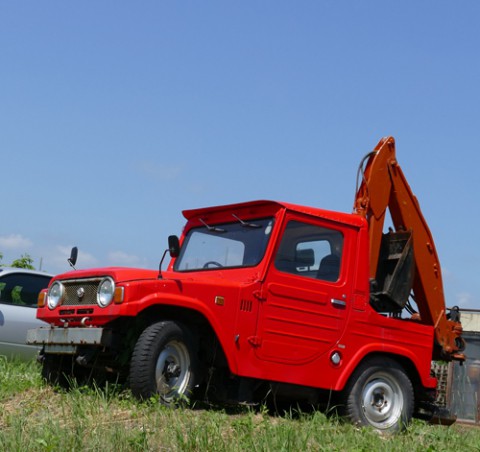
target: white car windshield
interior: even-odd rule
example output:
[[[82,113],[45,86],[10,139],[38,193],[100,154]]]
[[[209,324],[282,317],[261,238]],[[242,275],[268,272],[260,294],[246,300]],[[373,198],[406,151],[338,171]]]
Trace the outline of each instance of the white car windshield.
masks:
[[[179,256],[173,268],[177,271],[189,271],[203,269],[211,269],[256,266],[263,257],[272,230],[273,222],[272,218],[244,221],[236,217],[237,222],[209,225],[201,220],[204,226],[192,229],[188,233],[185,239]]]

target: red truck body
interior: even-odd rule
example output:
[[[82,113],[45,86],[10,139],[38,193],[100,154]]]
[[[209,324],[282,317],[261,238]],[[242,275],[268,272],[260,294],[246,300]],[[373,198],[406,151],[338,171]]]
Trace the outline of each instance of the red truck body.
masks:
[[[400,429],[412,414],[419,414],[432,400],[437,381],[430,370],[437,345],[435,323],[422,321],[420,316],[406,316],[373,308],[371,301],[372,290],[371,259],[372,239],[368,216],[342,213],[273,201],[255,201],[244,203],[184,211],[187,222],[167,270],[159,271],[115,267],[73,271],[54,277],[48,293],[40,294],[38,317],[50,324],[51,328],[29,331],[29,343],[43,344],[44,377],[58,382],[59,374],[69,367],[61,364],[61,360],[72,359],[75,366],[107,370],[117,375],[129,375],[135,394],[144,397],[159,388],[159,380],[175,379],[175,385],[184,385],[180,377],[195,380],[195,387],[209,386],[213,373],[224,372],[217,385],[248,382],[248,391],[238,390],[236,400],[251,399],[260,383],[277,384],[311,393],[314,389],[346,397],[347,415],[353,421],[387,431]],[[406,416],[389,414],[384,420],[376,417],[387,406],[389,391],[407,405]],[[356,381],[366,380],[361,389],[367,398],[371,386],[373,410],[358,408]],[[106,279],[106,291],[112,290],[112,300],[104,306],[94,301]],[[406,375],[408,382],[390,377],[399,373]],[[161,330],[172,329],[168,340],[163,338]],[[297,390],[285,391],[296,398]],[[59,300],[53,307],[48,298]],[[412,387],[404,395],[402,386]],[[148,386],[144,379],[158,382]],[[169,358],[159,359],[169,352]]]

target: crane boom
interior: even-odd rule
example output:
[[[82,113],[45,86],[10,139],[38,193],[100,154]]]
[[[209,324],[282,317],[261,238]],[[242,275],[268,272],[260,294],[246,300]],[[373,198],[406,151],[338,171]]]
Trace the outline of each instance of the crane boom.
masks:
[[[366,219],[369,227],[370,245],[370,279],[375,282],[381,264],[380,258],[384,225],[387,210],[389,211],[395,232],[404,231],[411,233],[414,265],[412,269],[413,276],[412,287],[422,324],[434,326],[437,347],[434,358],[449,360],[454,359],[463,360],[463,341],[461,337],[462,328],[459,320],[458,309],[447,316],[440,264],[432,235],[415,196],[410,187],[396,158],[394,137],[387,137],[380,140],[376,147],[365,159],[365,167],[361,168],[362,174],[362,181],[357,191],[353,211]]]

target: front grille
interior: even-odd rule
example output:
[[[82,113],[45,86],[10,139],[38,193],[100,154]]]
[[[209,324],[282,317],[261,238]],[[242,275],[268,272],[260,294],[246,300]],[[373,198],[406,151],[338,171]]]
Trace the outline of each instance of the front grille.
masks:
[[[97,293],[98,287],[103,278],[99,277],[100,278],[95,278],[64,281],[62,282],[65,288],[65,295],[62,306],[80,306],[97,305]],[[82,288],[83,290],[83,296],[78,295]]]

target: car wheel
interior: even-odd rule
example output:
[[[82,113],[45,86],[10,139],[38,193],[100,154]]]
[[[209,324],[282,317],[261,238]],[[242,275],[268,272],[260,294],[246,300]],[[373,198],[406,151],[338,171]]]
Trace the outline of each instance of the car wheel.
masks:
[[[172,321],[162,321],[147,327],[140,336],[134,348],[130,365],[129,381],[132,392],[136,397],[143,399],[158,395],[162,403],[169,405],[188,400],[196,383],[197,363],[197,358],[189,332],[184,326]]]
[[[414,394],[412,384],[402,367],[395,361],[388,359],[376,359],[367,360],[359,366],[350,379],[345,391],[345,415],[352,423],[362,426],[369,426],[381,432],[392,433],[403,430],[412,418],[414,403]]]

